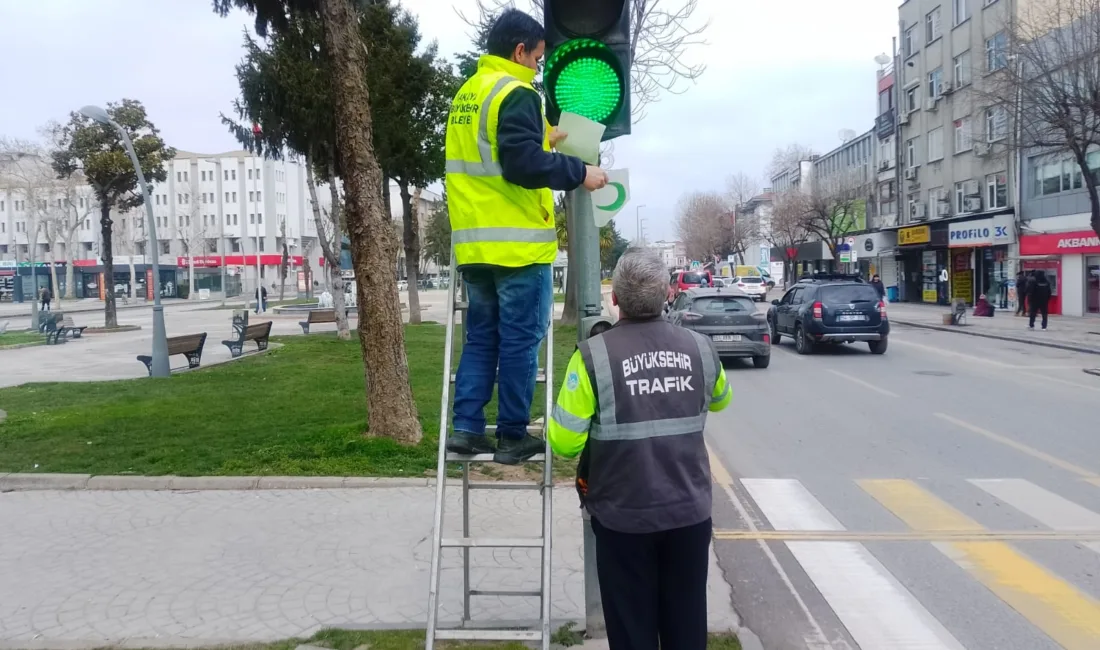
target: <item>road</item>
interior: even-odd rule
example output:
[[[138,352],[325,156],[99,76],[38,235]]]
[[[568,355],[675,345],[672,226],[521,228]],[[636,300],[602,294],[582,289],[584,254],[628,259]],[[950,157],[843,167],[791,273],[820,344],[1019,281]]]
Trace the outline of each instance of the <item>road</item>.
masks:
[[[1097,424],[1100,380],[1081,371],[1100,364],[1096,356],[933,331],[895,327],[886,356],[871,356],[865,345],[844,346],[811,356],[797,356],[789,339],[774,349],[771,368],[757,371],[744,362],[729,363],[727,372],[735,391],[734,407],[709,419],[707,430],[716,480],[715,519],[718,560],[732,589],[735,608],[768,649],[966,650],[1096,650],[1100,645],[1100,428]]]

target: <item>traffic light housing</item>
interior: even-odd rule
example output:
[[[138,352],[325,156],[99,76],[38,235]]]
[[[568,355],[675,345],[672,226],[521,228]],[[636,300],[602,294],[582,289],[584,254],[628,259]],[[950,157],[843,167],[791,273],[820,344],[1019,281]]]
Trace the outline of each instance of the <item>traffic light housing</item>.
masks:
[[[606,126],[603,139],[607,140],[631,133],[630,70],[630,0],[544,0],[544,19],[547,51],[543,73],[543,83],[547,98],[547,117],[551,124],[556,125],[562,112],[576,113]]]

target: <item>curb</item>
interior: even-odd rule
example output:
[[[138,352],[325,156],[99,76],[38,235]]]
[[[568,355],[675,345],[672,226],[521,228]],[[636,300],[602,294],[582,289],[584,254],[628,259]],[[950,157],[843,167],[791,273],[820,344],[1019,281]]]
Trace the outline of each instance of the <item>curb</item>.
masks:
[[[1090,369],[1083,369],[1084,373],[1096,376],[1100,376],[1100,368],[1094,368]],[[2,422],[2,417],[0,417],[0,422]],[[0,411],[0,414],[2,414],[2,411]]]
[[[911,327],[992,339],[1009,342],[1026,344],[1089,354],[1100,355],[1100,348],[1096,348],[1066,343],[1040,341],[975,331],[969,331],[952,326],[952,327],[928,324],[891,318],[892,323]]]
[[[205,476],[195,477],[68,474],[36,473],[0,473],[0,492],[77,490],[98,491],[204,491],[233,490],[240,491],[326,489],[410,488],[433,487],[437,484],[435,478],[299,476]],[[461,486],[461,480],[453,479],[447,485]],[[509,482],[500,482],[501,485],[520,484]]]

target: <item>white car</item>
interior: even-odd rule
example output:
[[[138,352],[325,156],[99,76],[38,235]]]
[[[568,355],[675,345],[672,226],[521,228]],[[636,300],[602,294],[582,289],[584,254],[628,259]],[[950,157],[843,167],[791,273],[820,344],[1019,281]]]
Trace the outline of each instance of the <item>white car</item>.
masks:
[[[734,279],[732,284],[745,294],[755,300],[763,302],[766,301],[768,290],[767,286],[763,278],[755,276],[747,276],[743,277],[738,277]]]

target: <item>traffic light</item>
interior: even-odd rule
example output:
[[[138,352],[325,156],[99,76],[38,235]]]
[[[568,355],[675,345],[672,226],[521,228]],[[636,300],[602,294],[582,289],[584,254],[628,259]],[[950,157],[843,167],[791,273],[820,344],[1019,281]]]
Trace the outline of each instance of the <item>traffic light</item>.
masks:
[[[573,112],[605,125],[604,141],[631,132],[630,80],[630,0],[544,0],[544,20],[547,52],[543,75],[543,83],[548,100],[547,115],[550,123],[556,125],[562,112]]]

